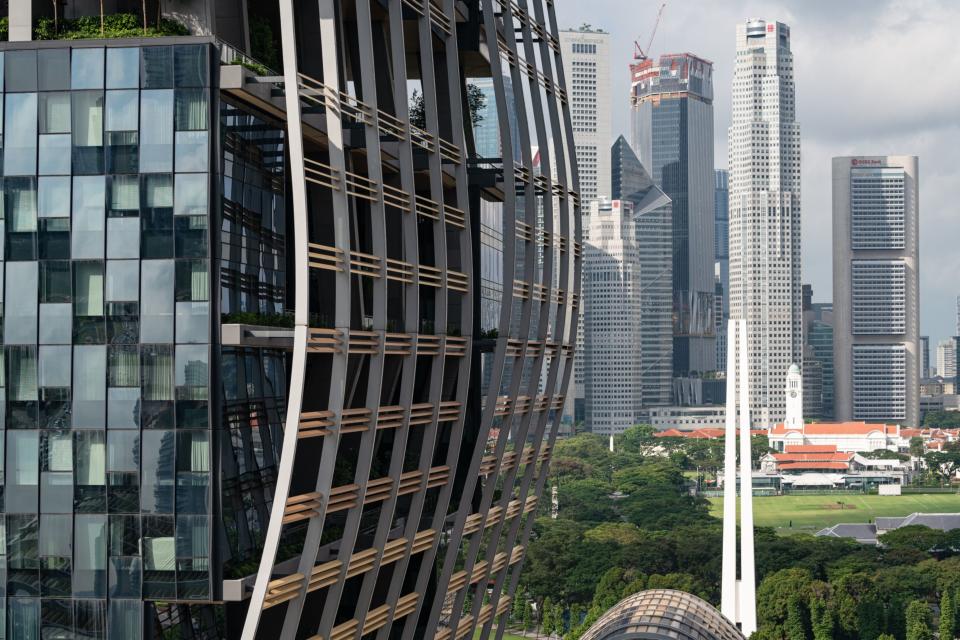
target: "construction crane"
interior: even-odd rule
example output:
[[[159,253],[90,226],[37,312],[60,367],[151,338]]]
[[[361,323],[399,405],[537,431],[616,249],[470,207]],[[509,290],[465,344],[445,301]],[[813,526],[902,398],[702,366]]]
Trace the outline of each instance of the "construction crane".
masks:
[[[634,59],[636,60],[643,61],[648,59],[653,40],[655,35],[663,12],[667,3],[663,3],[658,10],[657,16],[646,47],[642,48],[637,40],[634,41],[635,50],[634,51]]]

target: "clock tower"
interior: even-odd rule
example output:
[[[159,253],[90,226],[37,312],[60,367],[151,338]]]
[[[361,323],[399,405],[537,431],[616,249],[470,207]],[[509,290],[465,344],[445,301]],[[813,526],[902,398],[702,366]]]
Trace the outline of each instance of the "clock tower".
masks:
[[[802,430],[804,424],[803,419],[802,375],[798,364],[791,364],[786,379],[785,391],[786,409],[786,415],[784,423],[787,429],[793,428]]]

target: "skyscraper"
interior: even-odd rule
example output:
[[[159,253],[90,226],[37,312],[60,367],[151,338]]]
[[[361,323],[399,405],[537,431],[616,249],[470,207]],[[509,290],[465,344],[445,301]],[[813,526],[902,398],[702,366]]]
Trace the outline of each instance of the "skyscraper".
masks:
[[[586,213],[590,202],[599,197],[610,197],[611,173],[608,150],[612,140],[612,119],[610,65],[610,34],[585,25],[579,29],[560,30],[560,42],[563,53],[563,65],[570,105],[574,141],[580,179],[580,193]]]
[[[254,21],[280,44],[247,52],[245,22],[214,1],[174,3],[183,25],[150,25],[175,37],[2,43],[4,237],[2,442],[4,482],[0,517],[3,557],[2,637],[29,640],[52,637],[115,638],[437,638],[487,637],[493,625],[503,626],[540,495],[572,365],[582,254],[576,170],[553,3],[522,9],[485,3],[294,3],[248,3]],[[470,84],[489,77],[502,157],[474,163]],[[29,39],[40,3],[16,2],[10,36]],[[478,78],[460,78],[462,55]],[[510,111],[522,146],[514,151]],[[422,98],[409,104],[411,85]],[[60,21],[65,39],[74,25]]]
[[[613,193],[619,198],[632,203],[637,259],[639,267],[640,367],[643,407],[670,405],[672,400],[672,355],[673,343],[671,310],[672,292],[672,221],[670,200],[654,183],[623,136],[619,136],[612,148]]]
[[[790,364],[802,362],[800,255],[800,147],[799,126],[795,120],[793,65],[789,27],[783,23],[751,19],[737,26],[736,64],[734,72],[732,124],[729,130],[730,310],[731,319],[745,319],[748,323],[751,407],[755,425],[767,426],[784,418],[785,406],[782,391]]]
[[[721,313],[715,312],[716,340],[717,366],[721,367],[726,361],[726,333],[724,329],[729,318],[729,174],[727,170],[715,170],[714,214],[715,278],[720,299],[714,307]]]
[[[713,315],[715,244],[714,239],[715,193],[714,184],[712,63],[690,54],[663,55],[657,61],[650,59],[631,65],[631,144],[641,163],[649,172],[654,181],[672,201],[673,268],[673,368],[675,377],[716,370],[715,324]]]
[[[858,156],[832,158],[833,208],[834,377],[836,418],[840,420],[889,421],[915,427],[919,422],[919,392],[920,364],[918,250],[919,237],[918,159],[914,156]]]
[[[620,433],[634,424],[642,406],[642,392],[640,336],[641,323],[640,274],[632,202],[617,200],[602,200],[591,203],[589,240],[585,245],[583,274],[585,423],[592,432],[603,435]]]
[[[920,346],[921,356],[920,377],[922,378],[927,378],[931,377],[930,366],[929,336],[920,336]]]
[[[956,351],[956,344],[954,338],[948,338],[938,342],[936,351],[937,375],[945,379],[951,379],[956,377],[957,373],[957,369],[956,364],[957,360]]]

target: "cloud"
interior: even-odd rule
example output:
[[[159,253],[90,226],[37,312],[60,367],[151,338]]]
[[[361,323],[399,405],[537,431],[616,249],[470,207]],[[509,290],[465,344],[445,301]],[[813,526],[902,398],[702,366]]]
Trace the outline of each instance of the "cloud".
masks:
[[[920,156],[921,277],[921,331],[935,340],[955,333],[956,297],[960,289],[956,276],[960,271],[960,223],[956,193],[960,180],[957,151],[960,147],[960,84],[955,80],[960,61],[956,32],[960,21],[960,3],[949,0],[846,0],[839,2],[800,0],[684,0],[667,4],[651,50],[653,54],[689,51],[714,62],[714,98],[715,165],[726,167],[736,24],[752,16],[790,24],[796,76],[797,118],[801,128],[802,227],[803,281],[813,285],[815,301],[830,300],[832,285],[830,162],[832,156],[859,154],[911,154]],[[592,2],[562,0],[556,4],[560,28],[574,27],[586,22],[611,33],[614,136],[629,132],[629,65],[635,38],[645,45],[662,0],[599,0]]]

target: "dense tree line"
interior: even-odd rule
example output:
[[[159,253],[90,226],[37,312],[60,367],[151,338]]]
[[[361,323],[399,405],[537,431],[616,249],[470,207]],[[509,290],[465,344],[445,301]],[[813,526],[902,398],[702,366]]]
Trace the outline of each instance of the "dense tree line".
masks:
[[[690,448],[652,438],[648,428],[636,427],[617,439],[614,453],[603,438],[585,434],[556,442],[550,482],[558,487],[558,518],[551,519],[547,500],[535,525],[512,618],[517,626],[544,623],[540,630],[575,639],[606,610],[627,595],[649,588],[677,588],[719,604],[722,523],[709,515],[707,501],[691,494],[684,469],[696,465],[706,469],[716,452],[717,441],[689,440]],[[956,603],[960,586],[960,530],[945,533],[921,527],[908,527],[881,536],[882,547],[865,546],[848,539],[820,538],[805,534],[779,536],[771,529],[759,528],[756,533],[759,640],[868,640],[895,639],[952,638],[958,623]]]

